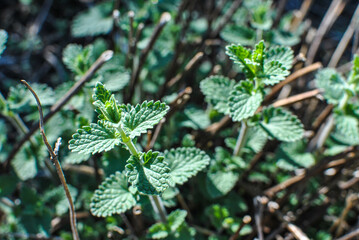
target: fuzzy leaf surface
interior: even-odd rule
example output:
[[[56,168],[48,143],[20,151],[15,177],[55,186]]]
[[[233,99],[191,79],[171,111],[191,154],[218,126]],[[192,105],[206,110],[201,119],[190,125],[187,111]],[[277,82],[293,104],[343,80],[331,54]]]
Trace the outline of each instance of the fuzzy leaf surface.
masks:
[[[169,174],[170,170],[167,165],[165,161],[163,156],[159,156],[159,152],[152,152],[151,150],[146,153],[141,154],[140,158],[133,155],[128,159],[126,167],[128,180],[133,186],[137,187],[138,191],[144,194],[151,195],[159,195],[169,187],[168,183],[170,176]]]
[[[72,138],[69,142],[69,148],[72,152],[76,152],[80,153],[89,154],[89,153],[94,154],[99,152],[108,151],[112,149],[117,145],[119,145],[121,141],[117,132],[116,129],[106,124],[106,122],[100,120],[97,124],[91,123],[90,126],[85,126],[77,131],[72,137]]]
[[[125,131],[127,131],[130,138],[133,138],[147,132],[148,129],[150,129],[160,121],[165,115],[169,111],[169,106],[159,101],[153,102],[155,101],[144,101],[142,104],[138,104],[134,107],[130,105],[121,105],[120,107],[122,110],[123,116],[122,114],[121,121]]]
[[[176,232],[176,231],[185,221],[186,215],[187,217],[187,212],[184,210],[177,209],[169,214],[166,223],[157,223],[153,225],[149,228],[149,233],[147,234],[147,238],[156,239],[161,239],[166,238],[170,235]],[[173,239],[177,239],[175,236]]]
[[[114,214],[119,214],[124,212],[132,207],[136,204],[136,199],[129,190],[127,186],[126,176],[119,172],[115,172],[117,173],[107,177],[104,181],[95,192],[91,200],[91,206],[90,204],[92,214],[99,217],[104,217],[111,216]]]
[[[230,109],[230,115],[234,121],[240,121],[244,119],[248,118],[254,115],[256,111],[261,104],[263,97],[262,93],[259,91],[255,91],[253,84],[249,81],[242,81],[234,87],[234,91],[231,92],[228,100],[228,104]]]
[[[346,82],[345,81],[341,75],[335,70],[333,69],[327,68],[321,70],[316,74],[315,78],[315,82],[318,88],[323,89],[324,93],[323,94],[328,103],[337,104],[344,97],[345,93]]]
[[[200,82],[200,88],[202,92],[205,96],[206,97],[206,101],[212,104],[217,111],[222,113],[225,114],[229,114],[230,111],[228,105],[228,93],[232,91],[234,86],[236,83],[235,81],[223,76],[210,76]]]
[[[182,185],[184,183],[190,178],[195,175],[202,170],[208,165],[210,160],[209,156],[205,154],[205,152],[197,148],[192,147],[186,148],[182,148],[172,149],[168,151],[166,149],[165,153],[165,158],[168,165],[171,170],[170,173],[171,179],[171,183]]]
[[[75,17],[72,23],[71,30],[72,35],[75,37],[96,36],[102,34],[106,34],[112,30],[113,24],[113,19],[111,14],[112,12],[112,6],[111,2],[106,2],[97,5],[87,10],[80,13]]]
[[[258,77],[263,79],[262,82],[267,85],[272,85],[276,84],[285,79],[285,77],[289,75],[290,72],[278,61],[266,61],[264,62],[263,71],[263,76],[261,73]]]
[[[263,110],[262,115],[262,120],[258,123],[268,134],[268,135],[281,141],[291,142],[298,140],[302,138],[304,133],[303,126],[299,119],[294,115],[287,111],[281,108],[275,108],[271,107]]]
[[[97,82],[94,89],[94,93],[93,93],[92,97],[94,101],[99,101],[103,103],[104,104],[108,101],[110,100],[111,96],[111,92],[105,88],[103,84],[99,82]]]
[[[220,170],[215,172],[209,173],[207,174],[206,183],[206,187],[209,194],[212,198],[215,198],[220,197],[225,195],[231,190],[232,190],[236,183],[239,178],[239,174],[235,172],[229,171],[222,171]]]
[[[267,62],[277,61],[283,65],[281,66],[285,68],[288,70],[292,68],[292,65],[294,57],[293,51],[291,48],[287,47],[274,47],[267,51],[265,55],[266,56],[265,61],[266,62]]]
[[[344,144],[352,146],[357,145],[359,144],[359,130],[358,121],[355,117],[347,115],[335,115],[335,128],[333,134],[332,132],[332,137],[338,141]]]

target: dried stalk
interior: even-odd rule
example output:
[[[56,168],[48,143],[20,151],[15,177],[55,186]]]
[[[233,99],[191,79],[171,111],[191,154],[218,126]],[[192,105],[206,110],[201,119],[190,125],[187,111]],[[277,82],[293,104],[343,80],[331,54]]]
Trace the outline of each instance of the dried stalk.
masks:
[[[354,33],[355,29],[358,27],[359,11],[359,3],[353,15],[350,23],[344,34],[336,48],[332,56],[328,65],[328,67],[335,68],[337,65],[342,55]]]
[[[323,19],[313,40],[312,43],[309,48],[308,53],[306,65],[310,65],[313,62],[320,45],[324,36],[328,31],[342,12],[348,0],[333,0]]]
[[[30,91],[33,95],[36,100],[38,108],[40,120],[39,121],[39,128],[44,142],[50,154],[50,159],[53,163],[55,166],[58,175],[65,192],[69,205],[70,219],[72,234],[74,240],[80,240],[76,226],[76,216],[75,209],[71,195],[71,194],[67,185],[65,177],[60,164],[58,160],[58,152],[61,142],[61,138],[58,138],[57,142],[56,142],[54,150],[53,150],[46,137],[44,129],[44,120],[42,108],[41,103],[37,95],[33,89],[31,87],[25,80],[21,80],[21,81]]]
[[[169,22],[171,18],[171,15],[167,12],[166,12],[162,14],[159,22],[153,31],[153,33],[148,44],[144,50],[142,52],[139,59],[139,62],[136,68],[133,69],[132,77],[131,77],[129,93],[128,97],[126,98],[126,102],[130,102],[134,94],[135,88],[139,79],[140,74],[149,53],[152,49],[155,43],[167,22]]]

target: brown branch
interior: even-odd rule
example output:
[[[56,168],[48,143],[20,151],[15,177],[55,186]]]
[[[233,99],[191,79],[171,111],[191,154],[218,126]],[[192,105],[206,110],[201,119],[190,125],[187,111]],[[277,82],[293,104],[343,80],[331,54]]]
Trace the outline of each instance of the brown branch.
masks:
[[[167,22],[169,22],[171,18],[171,15],[167,12],[166,12],[162,14],[160,19],[159,22],[155,28],[147,46],[146,47],[142,52],[139,59],[139,62],[136,68],[133,69],[133,71],[130,83],[129,93],[127,99],[126,97],[126,102],[130,102],[133,96],[135,90],[135,86],[136,86],[139,79],[140,74],[149,53],[152,49],[155,43]]]
[[[357,28],[359,16],[359,3],[353,15],[350,23],[344,34],[336,48],[332,56],[328,65],[328,67],[335,68],[337,65],[342,55],[354,33],[355,29]]]
[[[192,88],[191,87],[187,87],[187,88],[178,94],[178,96],[168,105],[170,105],[170,109],[169,111],[156,127],[153,135],[149,141],[146,147],[146,151],[152,149],[158,137],[164,123],[177,111],[185,104],[186,104],[189,99],[192,92]]]
[[[234,14],[238,9],[240,5],[242,2],[242,0],[235,0],[227,11],[223,17],[220,21],[216,29],[211,32],[210,37],[214,38],[215,37],[220,33],[225,26],[230,20]]]
[[[328,117],[332,110],[334,106],[331,104],[327,106],[319,115],[315,120],[312,125],[312,129],[315,130],[320,127],[324,120]]]
[[[272,104],[273,107],[278,107],[290,105],[294,103],[302,101],[306,99],[312,98],[320,94],[321,90],[317,89],[315,89],[313,90],[299,94],[283,99],[281,99],[277,101]]]
[[[43,120],[44,124],[55,114],[76,94],[80,91],[82,87],[86,82],[90,80],[97,70],[106,62],[111,59],[113,55],[112,51],[109,50],[102,53],[101,55],[79,81],[77,81],[73,87],[59,100],[52,106],[49,113],[45,116]],[[39,123],[35,123],[31,128],[14,147],[9,154],[4,164],[4,169],[8,169],[12,160],[23,145],[24,143],[28,141],[33,134],[37,131]]]
[[[291,24],[291,28],[290,26],[291,31],[293,31],[298,28],[299,24],[303,22],[303,20],[307,13],[313,1],[314,0],[304,0],[299,11],[297,12],[296,13],[294,18]]]
[[[57,154],[54,151],[58,152],[59,147],[61,143],[61,138],[58,139],[55,146],[55,151],[52,148],[47,139],[45,134],[44,127],[44,120],[42,108],[41,103],[37,95],[33,89],[31,87],[25,80],[21,80],[21,81],[30,91],[33,95],[36,100],[38,108],[40,120],[39,123],[39,128],[44,142],[49,152],[51,157],[50,158],[53,163],[55,166],[58,175],[65,192],[69,204],[70,218],[71,227],[73,238],[75,240],[79,240],[79,237],[76,226],[76,216],[75,209],[71,195],[71,194],[67,185],[66,180],[60,165]]]
[[[229,240],[235,240],[239,238],[239,234],[241,230],[242,230],[244,226],[250,223],[252,219],[251,218],[251,217],[247,215],[245,216],[244,216],[242,221],[240,225],[236,231],[230,238]]]
[[[274,97],[275,94],[285,85],[295,80],[300,77],[316,70],[317,70],[322,67],[322,64],[320,62],[316,62],[295,72],[290,75],[283,81],[279,83],[272,88],[270,93],[265,97],[264,101],[265,103],[267,102]]]
[[[204,54],[202,53],[204,52],[199,52],[189,61],[185,67],[183,72],[179,73],[174,77],[166,84],[165,84],[168,88],[173,86],[175,84],[180,80],[181,80],[184,75],[193,68],[196,64],[197,63],[201,60]],[[163,91],[164,93],[164,90]]]
[[[328,31],[342,12],[348,0],[333,0],[323,19],[309,48],[308,53],[306,65],[310,65],[313,62],[320,45],[324,36]]]
[[[335,162],[337,166],[345,164],[348,160],[350,160],[354,159],[358,156],[358,152],[353,152],[353,148],[349,146],[348,150],[335,156],[327,157],[324,158],[319,161],[316,165],[309,169],[305,172],[295,176],[264,191],[265,195],[271,198],[278,192],[288,188],[293,185],[301,181],[317,174],[326,169],[333,167],[333,162]]]

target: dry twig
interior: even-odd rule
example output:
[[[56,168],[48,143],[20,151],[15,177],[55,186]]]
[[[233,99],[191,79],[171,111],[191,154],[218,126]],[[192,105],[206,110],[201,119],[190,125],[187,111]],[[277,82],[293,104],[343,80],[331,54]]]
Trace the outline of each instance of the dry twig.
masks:
[[[69,205],[70,217],[71,228],[73,237],[74,240],[79,240],[79,237],[76,226],[76,216],[75,209],[71,195],[71,194],[67,185],[65,177],[61,168],[61,166],[58,160],[58,155],[57,155],[61,142],[61,138],[58,138],[57,142],[56,142],[54,150],[53,150],[46,137],[44,129],[44,120],[42,108],[41,103],[37,95],[33,89],[31,87],[25,80],[21,80],[21,81],[31,92],[36,100],[38,108],[40,120],[39,121],[39,128],[44,142],[49,152],[51,157],[50,158],[53,163],[55,166],[58,175],[65,192]]]

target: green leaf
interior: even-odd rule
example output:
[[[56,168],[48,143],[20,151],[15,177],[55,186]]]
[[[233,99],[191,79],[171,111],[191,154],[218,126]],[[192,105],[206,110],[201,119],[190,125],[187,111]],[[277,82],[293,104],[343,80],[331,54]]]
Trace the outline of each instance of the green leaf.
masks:
[[[113,91],[117,91],[121,90],[127,85],[128,85],[130,79],[130,75],[128,71],[123,67],[122,66],[124,63],[123,59],[118,55],[115,55],[99,69],[96,75],[96,77],[90,82],[102,82],[107,85],[106,86],[108,90]]]
[[[287,68],[285,69],[290,70],[292,67],[294,56],[293,51],[291,48],[287,47],[274,47],[267,51],[265,55],[265,62],[269,62],[276,61],[282,64],[282,67]]]
[[[0,29],[0,57],[1,55],[5,49],[6,47],[6,45],[5,45],[7,41],[8,36],[6,31]]]
[[[145,101],[141,104],[138,104],[134,107],[129,104],[127,105],[121,105],[120,107],[122,110],[123,115],[122,115],[121,119],[124,129],[128,134],[130,138],[133,138],[147,132],[147,130],[152,128],[155,125],[165,116],[169,109],[170,108],[166,104],[159,101],[153,102],[155,101]]]
[[[229,57],[235,63],[239,65],[239,67],[243,69],[245,74],[251,77],[255,77],[255,73],[252,65],[251,64],[251,51],[243,46],[233,44],[226,47],[226,53]]]
[[[315,82],[318,88],[323,89],[324,93],[323,94],[328,103],[337,104],[339,103],[341,99],[345,96],[345,89],[347,84],[343,78],[335,69],[326,68],[319,71],[318,72],[315,77]]]
[[[263,69],[263,73],[258,76],[258,78],[262,78],[262,82],[267,85],[273,85],[285,79],[290,73],[279,61],[265,61],[264,64]]]
[[[267,141],[268,135],[263,129],[258,126],[252,126],[254,127],[250,127],[247,134],[248,136],[247,141],[245,146],[250,149],[254,152],[257,153],[262,150],[262,149]]]
[[[255,31],[250,28],[243,26],[232,24],[233,25],[228,25],[221,31],[220,36],[226,41],[230,43],[238,43],[242,45],[244,45],[251,46],[255,44],[255,38],[256,34]]]
[[[226,114],[229,114],[230,111],[228,105],[228,93],[232,91],[234,86],[236,83],[235,81],[223,76],[210,76],[200,82],[200,88],[202,92],[205,96],[206,97],[206,101],[212,104],[214,108],[215,109],[219,112]]]
[[[185,219],[187,215],[187,212],[184,210],[177,209],[169,214],[167,220],[169,226],[172,232],[177,230],[181,224],[182,225],[185,221]]]
[[[348,80],[349,84],[350,83],[358,84],[359,80],[359,56],[357,55],[355,55],[353,60],[353,64]]]
[[[161,239],[165,238],[174,233],[179,229],[181,225],[185,223],[185,219],[188,213],[184,210],[177,209],[169,214],[166,223],[157,223],[153,225],[149,228],[149,232],[146,237],[148,238],[155,239]],[[178,237],[173,237],[175,238],[170,238],[173,239],[178,239]]]
[[[69,142],[69,148],[72,152],[76,152],[80,153],[89,154],[89,153],[94,154],[99,152],[108,151],[120,144],[121,140],[120,139],[119,134],[116,129],[110,126],[104,121],[98,121],[98,124],[91,123],[90,126],[85,126],[77,131],[72,137],[72,138]]]
[[[86,73],[86,72],[90,67],[93,61],[93,46],[91,45],[85,46],[87,47],[82,47],[81,45],[75,44],[70,44],[66,46],[66,47],[63,51],[63,59],[62,59],[67,68],[77,75],[81,76]]]
[[[181,185],[186,182],[190,178],[195,175],[200,171],[204,169],[209,163],[210,159],[205,153],[205,152],[193,147],[183,148],[172,149],[169,151],[166,150],[164,154],[166,162],[167,162],[170,169],[171,182]]]
[[[336,115],[335,113],[335,127],[334,131],[331,136],[336,140],[344,144],[352,146],[357,145],[359,144],[359,130],[358,121],[355,117],[347,115]]]
[[[294,115],[287,111],[281,108],[275,108],[271,107],[263,110],[262,115],[262,120],[258,123],[268,134],[268,135],[281,141],[291,142],[298,140],[302,138],[304,133],[303,126],[299,119]]]
[[[91,211],[93,215],[100,217],[104,217],[111,216],[114,214],[119,214],[124,212],[132,207],[136,204],[136,199],[129,190],[127,186],[126,175],[119,172],[117,172],[106,179],[99,187],[95,192],[91,200]]]
[[[227,194],[230,190],[232,190],[236,183],[239,178],[239,174],[235,172],[229,171],[224,171],[218,170],[220,171],[212,172],[207,174],[206,183],[206,187],[209,194],[212,198],[213,198],[221,197]]]
[[[75,37],[96,36],[101,34],[105,34],[109,33],[112,29],[113,25],[112,10],[112,2],[104,2],[106,3],[101,3],[89,9],[78,14],[74,19],[72,23],[71,30],[72,35]]]
[[[16,186],[18,182],[18,180],[14,175],[2,174],[0,177],[0,197],[8,196],[12,194],[12,193],[16,188]]]
[[[277,166],[282,169],[289,170],[291,171],[300,168],[308,168],[312,166],[315,162],[315,160],[312,154],[307,152],[306,151],[306,143],[303,141],[295,141],[297,142],[283,143],[281,144],[279,149],[277,153],[276,154],[277,162]]]
[[[158,156],[160,152],[152,152],[151,150],[146,153],[142,153],[139,157],[132,155],[127,161],[126,167],[128,180],[133,186],[137,187],[138,191],[144,194],[151,195],[159,195],[169,187],[168,183],[170,176],[169,174],[170,170],[167,166],[167,164],[162,156]]]
[[[15,155],[14,159],[10,162],[16,174],[19,178],[20,179],[24,181],[35,177],[38,172],[38,168],[37,159],[38,155],[33,151],[29,144],[26,144],[25,146],[21,148],[19,152]]]
[[[228,100],[228,104],[230,109],[230,115],[234,121],[240,121],[248,118],[254,115],[259,106],[260,106],[263,99],[263,96],[261,92],[254,89],[254,85],[249,81],[242,81],[234,87],[235,90],[231,92]]]
[[[105,88],[105,87],[101,82],[97,82],[94,89],[94,93],[93,93],[92,97],[94,101],[99,101],[103,103],[104,104],[108,101],[110,100],[111,96],[111,92]]]

